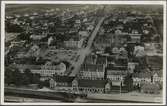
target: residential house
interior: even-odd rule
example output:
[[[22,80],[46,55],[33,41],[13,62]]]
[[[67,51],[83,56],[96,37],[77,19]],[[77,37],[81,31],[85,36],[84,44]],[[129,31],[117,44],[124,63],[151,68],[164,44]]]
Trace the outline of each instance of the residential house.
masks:
[[[24,72],[25,69],[31,69],[29,70],[33,73],[37,73],[41,75],[41,80],[45,80],[46,78],[51,77],[55,74],[63,76],[65,73],[64,73],[66,70],[66,65],[63,63],[61,63],[57,65],[46,65],[48,64],[42,65],[32,65],[20,64],[16,64],[16,67],[22,72]]]
[[[79,31],[79,35],[81,38],[85,38],[89,37],[90,34],[86,31]]]
[[[153,83],[158,83],[162,85],[163,80],[162,75],[162,70],[158,71],[153,71],[152,74],[152,78],[153,82],[152,80]]]
[[[134,73],[132,76],[133,81],[133,85],[137,85],[141,86],[143,84],[148,83],[152,83],[152,79],[151,76],[152,78],[152,73],[150,72],[141,72],[139,73]]]
[[[134,73],[135,69],[138,64],[139,63],[133,62],[128,62],[128,72],[130,73]]]
[[[110,66],[112,67],[107,67],[106,70],[106,77],[109,81],[114,82],[122,82],[124,78],[127,74],[127,67],[123,66]]]

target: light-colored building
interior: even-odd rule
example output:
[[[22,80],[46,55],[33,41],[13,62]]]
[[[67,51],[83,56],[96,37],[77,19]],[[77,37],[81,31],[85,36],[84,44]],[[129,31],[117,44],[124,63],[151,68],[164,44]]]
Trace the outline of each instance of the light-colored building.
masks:
[[[152,83],[152,78],[151,80],[152,73],[150,72],[142,72],[138,73],[134,73],[132,77],[133,81],[133,85],[139,85],[140,86],[142,84],[148,83]]]
[[[57,65],[23,65],[25,64],[16,65],[17,68],[22,72],[24,72],[25,69],[31,69],[29,70],[33,73],[37,73],[41,75],[43,77],[50,77],[54,75],[55,74],[60,75],[64,75],[64,73],[66,70],[66,65],[63,63],[61,63]]]
[[[106,71],[106,77],[109,81],[114,82],[119,82],[123,81],[124,78],[127,74],[127,67],[121,66],[117,67],[113,66],[115,67],[107,68]]]
[[[83,43],[84,39],[77,40],[71,39],[67,41],[64,41],[64,43],[66,47],[75,48],[81,48]]]
[[[81,69],[79,73],[79,76],[84,79],[104,79],[105,70],[105,66],[101,64],[97,65],[98,64],[83,64],[81,67]]]

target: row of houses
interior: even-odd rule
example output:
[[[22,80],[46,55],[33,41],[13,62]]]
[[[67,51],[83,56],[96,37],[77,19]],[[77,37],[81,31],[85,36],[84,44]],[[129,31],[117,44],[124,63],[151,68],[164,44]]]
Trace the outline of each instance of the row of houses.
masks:
[[[28,69],[33,73],[39,74],[41,76],[41,80],[45,80],[51,77],[56,74],[62,76],[66,75],[65,73],[67,69],[66,65],[62,62],[56,65],[47,64],[47,63],[44,65],[35,65],[21,64],[14,64],[15,67],[19,69],[23,74],[25,70]]]

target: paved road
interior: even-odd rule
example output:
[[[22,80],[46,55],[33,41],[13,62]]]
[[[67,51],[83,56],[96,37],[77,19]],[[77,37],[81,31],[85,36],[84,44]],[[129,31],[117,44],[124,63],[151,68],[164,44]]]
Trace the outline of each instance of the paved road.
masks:
[[[87,47],[83,49],[82,49],[78,52],[78,56],[79,54],[80,56],[77,63],[74,65],[74,71],[73,69],[70,75],[71,76],[77,76],[75,75],[79,72],[81,64],[83,63],[86,56],[87,55],[90,53],[90,49],[95,38],[99,30],[99,29],[103,22],[105,18],[106,17],[102,17],[99,21],[91,35],[91,36],[88,41]]]

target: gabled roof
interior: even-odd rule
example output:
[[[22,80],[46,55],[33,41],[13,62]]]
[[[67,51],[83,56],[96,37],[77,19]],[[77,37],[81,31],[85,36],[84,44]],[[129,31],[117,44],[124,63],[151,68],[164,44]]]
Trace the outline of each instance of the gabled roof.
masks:
[[[134,78],[151,78],[152,74],[151,72],[141,72],[139,73],[135,73],[131,76]]]
[[[121,71],[127,70],[127,67],[125,66],[115,66],[111,65],[111,66],[106,68],[106,70],[111,70],[112,72],[112,70],[116,71],[116,70],[120,71],[123,70]]]
[[[57,82],[63,82],[72,83],[72,82],[74,79],[74,77],[62,76],[56,75],[52,78]]]
[[[162,72],[163,74],[162,70],[158,71],[153,71],[152,74],[153,75],[157,74],[159,76],[157,77],[162,77]]]
[[[81,71],[93,71],[94,72],[99,71],[103,72],[104,70],[104,66],[101,64],[97,65],[99,64],[83,64],[81,67]]]
[[[79,79],[78,82],[78,86],[81,87],[95,88],[104,88],[107,82],[106,80],[98,80],[84,79]]]

